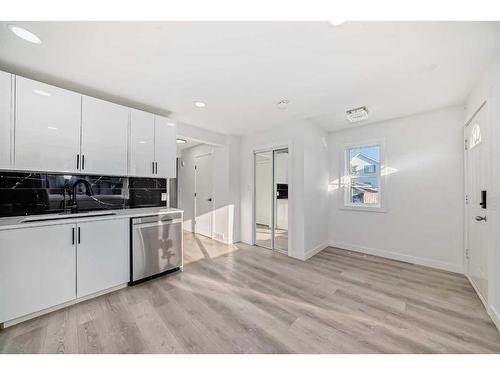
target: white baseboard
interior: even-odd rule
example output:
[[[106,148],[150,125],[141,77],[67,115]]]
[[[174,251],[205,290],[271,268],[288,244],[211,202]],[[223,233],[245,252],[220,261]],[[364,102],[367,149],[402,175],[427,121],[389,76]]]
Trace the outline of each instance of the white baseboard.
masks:
[[[305,252],[305,254],[301,255],[289,255],[292,257],[301,260],[305,261],[313,256],[317,254],[329,246],[328,242],[325,242]]]
[[[489,314],[491,318],[500,333],[500,315],[498,311],[492,306],[488,309]]]
[[[483,297],[481,293],[479,291],[476,285],[472,279],[468,274],[465,274],[465,275],[469,282],[472,286],[475,292],[485,308],[488,312],[488,305],[486,301]]]
[[[1,328],[7,328],[25,321],[47,314],[66,307],[106,294],[125,288],[129,285],[126,283],[104,290],[82,297],[48,308],[40,311],[29,314],[4,322],[0,324]]]
[[[410,263],[434,268],[463,274],[464,272],[463,265],[444,262],[426,258],[422,258],[395,252],[384,250],[365,247],[361,246],[330,241],[328,246],[366,254],[367,254]]]

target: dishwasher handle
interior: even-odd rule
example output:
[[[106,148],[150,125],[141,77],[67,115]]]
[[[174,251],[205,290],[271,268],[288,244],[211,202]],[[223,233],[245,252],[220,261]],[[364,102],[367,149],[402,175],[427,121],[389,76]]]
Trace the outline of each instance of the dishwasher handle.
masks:
[[[169,223],[174,222],[178,220],[180,221],[181,217],[180,215],[168,214],[162,214],[164,215],[159,215],[149,216],[134,218],[132,220],[132,224],[155,223]]]

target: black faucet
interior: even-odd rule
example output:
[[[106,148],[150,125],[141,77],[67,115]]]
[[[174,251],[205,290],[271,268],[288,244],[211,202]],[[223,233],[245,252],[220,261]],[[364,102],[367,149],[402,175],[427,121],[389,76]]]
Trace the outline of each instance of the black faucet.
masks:
[[[74,213],[78,211],[77,198],[76,191],[77,187],[79,184],[83,184],[85,186],[86,190],[86,195],[90,197],[94,194],[92,188],[90,184],[87,180],[81,179],[77,179],[73,185],[72,189],[71,212]]]

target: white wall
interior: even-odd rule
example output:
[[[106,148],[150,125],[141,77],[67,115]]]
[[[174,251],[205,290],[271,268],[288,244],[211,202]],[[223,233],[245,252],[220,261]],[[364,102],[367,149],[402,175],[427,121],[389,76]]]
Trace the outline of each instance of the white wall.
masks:
[[[488,188],[488,207],[487,214],[488,220],[487,224],[489,228],[488,277],[489,290],[488,297],[488,304],[487,308],[490,315],[500,330],[500,232],[498,228],[500,224],[500,127],[500,56],[491,68],[485,72],[472,91],[467,101],[464,122],[468,121],[478,108],[484,101],[488,101],[487,110],[489,114],[490,126],[490,147],[491,151],[490,160],[491,167],[490,184]]]
[[[464,108],[456,107],[425,113],[331,133],[329,137],[331,190],[330,195],[329,238],[331,245],[448,270],[463,272],[463,124]],[[387,212],[356,211],[341,209],[343,189],[335,183],[341,174],[341,144],[367,141],[384,137],[386,144],[386,165],[381,167],[388,169],[385,194]]]
[[[327,139],[328,135],[324,130],[316,126],[307,126],[304,136],[304,202],[305,220],[304,224],[306,257],[307,258],[324,249],[328,244],[328,224],[329,198],[328,194],[329,168],[330,163],[329,159]]]
[[[223,145],[215,146],[204,144],[198,145],[181,151],[180,162],[185,164],[179,168],[179,204],[179,208],[184,209],[184,230],[194,231],[194,168],[196,156],[208,153],[213,153],[213,195],[214,205],[213,228],[213,238],[225,243],[231,243],[239,241],[239,167],[239,137],[227,136]]]

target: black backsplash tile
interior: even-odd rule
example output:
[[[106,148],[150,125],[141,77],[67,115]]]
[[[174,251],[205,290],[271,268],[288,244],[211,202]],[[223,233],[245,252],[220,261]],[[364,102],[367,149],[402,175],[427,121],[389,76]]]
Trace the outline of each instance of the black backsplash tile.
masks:
[[[79,210],[91,210],[165,206],[165,202],[161,200],[162,193],[166,193],[166,179],[144,178],[135,178],[103,176],[69,175],[32,172],[20,172],[0,171],[0,217],[30,215],[63,212],[68,205],[73,185],[77,179],[84,179],[90,182],[94,194],[91,198],[85,194],[85,187],[81,183],[77,188],[77,198]]]

